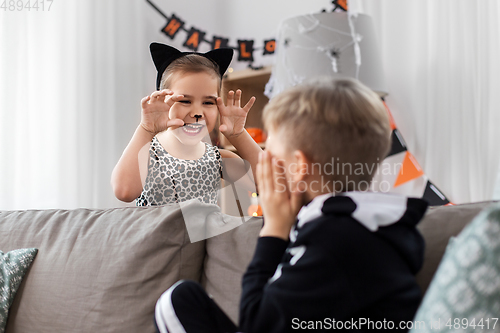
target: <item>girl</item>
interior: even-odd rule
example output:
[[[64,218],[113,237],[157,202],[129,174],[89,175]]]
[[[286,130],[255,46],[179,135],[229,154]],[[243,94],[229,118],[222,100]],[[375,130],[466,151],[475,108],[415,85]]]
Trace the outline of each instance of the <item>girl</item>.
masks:
[[[220,130],[237,150],[242,158],[249,162],[253,172],[261,150],[244,128],[247,114],[254,103],[255,97],[251,98],[245,106],[241,108],[241,90],[228,92],[226,106],[220,97],[222,77],[229,65],[233,55],[233,49],[219,49],[204,53],[182,52],[169,46],[152,42],[150,49],[153,60],[158,71],[157,80],[157,91],[141,100],[141,122],[113,171],[111,181],[115,196],[120,200],[130,202],[137,198],[137,206],[158,205],[184,201],[195,198],[206,203],[216,204],[222,171],[222,158],[240,158],[236,154],[212,145],[203,141],[215,127],[220,113]],[[225,169],[225,174],[239,179],[238,171],[233,167]]]

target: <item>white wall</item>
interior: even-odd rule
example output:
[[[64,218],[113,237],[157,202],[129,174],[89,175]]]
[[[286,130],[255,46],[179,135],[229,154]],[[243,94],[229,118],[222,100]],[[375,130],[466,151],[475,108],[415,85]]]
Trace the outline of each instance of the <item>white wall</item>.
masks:
[[[0,209],[37,208],[107,207],[121,205],[112,195],[108,179],[113,167],[140,120],[139,99],[154,90],[156,73],[147,48],[153,40],[182,48],[186,33],[180,32],[174,41],[159,32],[167,21],[145,1],[103,1],[56,0],[50,13],[0,12],[0,127],[0,173]],[[480,173],[491,174],[490,169],[498,167],[498,142],[489,141],[488,146],[479,146],[480,156],[490,155],[489,160],[476,159],[477,165],[460,163],[462,158],[472,159],[477,155],[465,156],[461,146],[471,140],[487,141],[481,132],[464,133],[461,139],[453,128],[458,122],[449,123],[445,114],[438,114],[436,119],[422,113],[418,107],[424,102],[415,99],[414,89],[427,89],[408,81],[405,71],[420,72],[423,76],[441,72],[440,68],[415,67],[413,53],[420,45],[398,50],[399,41],[408,37],[406,28],[424,17],[427,10],[435,19],[454,17],[440,6],[432,7],[435,1],[411,0],[403,3],[399,0],[358,0],[366,13],[374,18],[381,41],[390,94],[388,100],[397,122],[410,148],[434,183],[456,202],[484,200],[492,196],[493,180],[474,176]],[[254,39],[257,47],[265,40],[276,36],[280,22],[288,17],[332,9],[331,0],[306,1],[300,0],[251,1],[235,0],[176,1],[152,0],[167,15],[174,13],[185,21],[188,28],[192,26],[207,32],[207,38],[218,35],[230,38],[230,46],[236,46],[236,39]],[[439,134],[447,141],[444,149],[428,138],[429,130],[445,129]],[[498,67],[486,67],[480,62],[480,72],[491,72],[490,80],[492,88],[497,88]],[[64,114],[70,110],[75,113],[71,114],[72,123],[59,128],[53,127],[61,120],[55,114]],[[272,64],[273,57],[256,54],[255,66]],[[499,129],[498,117],[484,118],[482,122]],[[476,1],[456,0],[471,5],[467,8],[477,17]],[[498,38],[499,34],[488,34],[488,29],[482,29],[481,40]],[[234,69],[246,68],[247,63],[233,61]],[[490,95],[490,108],[500,104]],[[51,126],[49,130],[39,127],[42,120]],[[53,148],[61,136],[65,139],[59,147]],[[78,75],[71,71],[63,72],[67,68],[78,68]],[[29,163],[24,163],[20,156],[29,158]],[[438,105],[434,99],[424,103]],[[442,109],[451,109],[445,104],[439,104]],[[14,179],[20,179],[24,183],[14,184]],[[489,16],[498,17],[497,12],[491,12]],[[490,20],[488,15],[484,17],[485,24]],[[19,72],[27,69],[21,78]],[[77,132],[72,126],[81,126]],[[488,53],[498,59],[500,55]],[[29,136],[25,131],[29,123]],[[468,110],[459,109],[464,115]]]

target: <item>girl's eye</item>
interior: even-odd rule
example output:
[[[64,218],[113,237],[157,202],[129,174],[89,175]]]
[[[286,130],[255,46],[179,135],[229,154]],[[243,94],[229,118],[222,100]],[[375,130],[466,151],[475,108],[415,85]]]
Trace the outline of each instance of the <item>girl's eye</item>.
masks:
[[[203,103],[206,105],[214,105],[216,104],[212,101],[207,101]]]

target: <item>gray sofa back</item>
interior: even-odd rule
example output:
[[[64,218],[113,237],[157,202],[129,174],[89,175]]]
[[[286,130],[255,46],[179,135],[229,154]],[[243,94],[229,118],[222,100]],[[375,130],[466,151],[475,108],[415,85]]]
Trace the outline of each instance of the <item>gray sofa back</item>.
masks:
[[[22,283],[10,311],[7,328],[7,333],[110,332],[154,332],[153,317],[155,302],[162,293],[179,279],[190,279],[200,281],[231,318],[237,322],[242,275],[252,257],[259,231],[262,225],[262,218],[254,218],[239,227],[205,241],[190,243],[180,209],[176,204],[157,207],[137,207],[96,210],[81,209],[73,210],[8,211],[0,212],[0,250],[6,252],[17,248],[37,247],[39,251],[34,263]],[[484,202],[455,206],[430,208],[419,227],[426,241],[425,264],[416,279],[425,292],[440,261],[450,237],[458,234],[480,211],[491,203]]]
[[[19,333],[116,332],[155,332],[153,315],[155,303],[164,290],[180,279],[200,280],[205,250],[204,241],[190,244],[179,207],[164,206],[154,209],[138,207],[97,210],[80,209],[72,210],[53,210],[0,212],[0,250],[6,252],[14,249],[32,247],[39,249],[37,256],[22,283],[9,312],[6,333]]]
[[[464,204],[453,206],[430,207],[427,212],[423,220],[417,225],[424,238],[426,243],[423,266],[421,270],[417,275],[417,282],[420,286],[424,294],[434,275],[448,244],[451,237],[457,236],[466,225],[483,209],[492,204],[492,202],[477,202],[479,203]]]

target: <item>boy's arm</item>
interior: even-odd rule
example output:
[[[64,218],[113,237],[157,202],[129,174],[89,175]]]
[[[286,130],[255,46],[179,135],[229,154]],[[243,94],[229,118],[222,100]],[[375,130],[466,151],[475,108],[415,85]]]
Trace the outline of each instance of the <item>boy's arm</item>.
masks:
[[[240,307],[240,325],[242,329],[248,330],[253,327],[259,327],[261,318],[262,302],[264,295],[264,288],[275,272],[288,246],[288,242],[280,238],[272,237],[259,237],[254,256],[243,277],[242,282],[242,291]]]
[[[239,328],[244,332],[266,332],[273,333],[294,331],[309,328],[304,326],[304,321],[320,321],[325,319],[340,318],[345,319],[362,308],[366,303],[356,303],[359,299],[357,292],[347,274],[344,266],[332,252],[332,249],[339,250],[333,243],[339,238],[332,239],[322,235],[318,238],[314,237],[306,242],[295,243],[287,246],[288,242],[276,237],[260,237],[258,241],[254,256],[243,277],[240,307]],[[329,230],[322,230],[321,234],[327,234]]]
[[[278,177],[280,167],[268,152],[265,151],[259,154],[256,176],[260,191],[260,199],[263,210],[264,222],[253,258],[243,278],[243,287],[240,308],[240,326],[245,330],[252,331],[256,328],[266,327],[268,330],[272,325],[280,331],[284,329],[284,324],[276,326],[272,324],[266,323],[269,319],[264,313],[271,314],[265,309],[270,305],[263,301],[265,296],[264,289],[272,277],[279,277],[280,272],[278,266],[282,259],[288,245],[289,234],[299,208],[297,195],[291,197],[285,179]],[[287,191],[281,191],[284,187]]]

